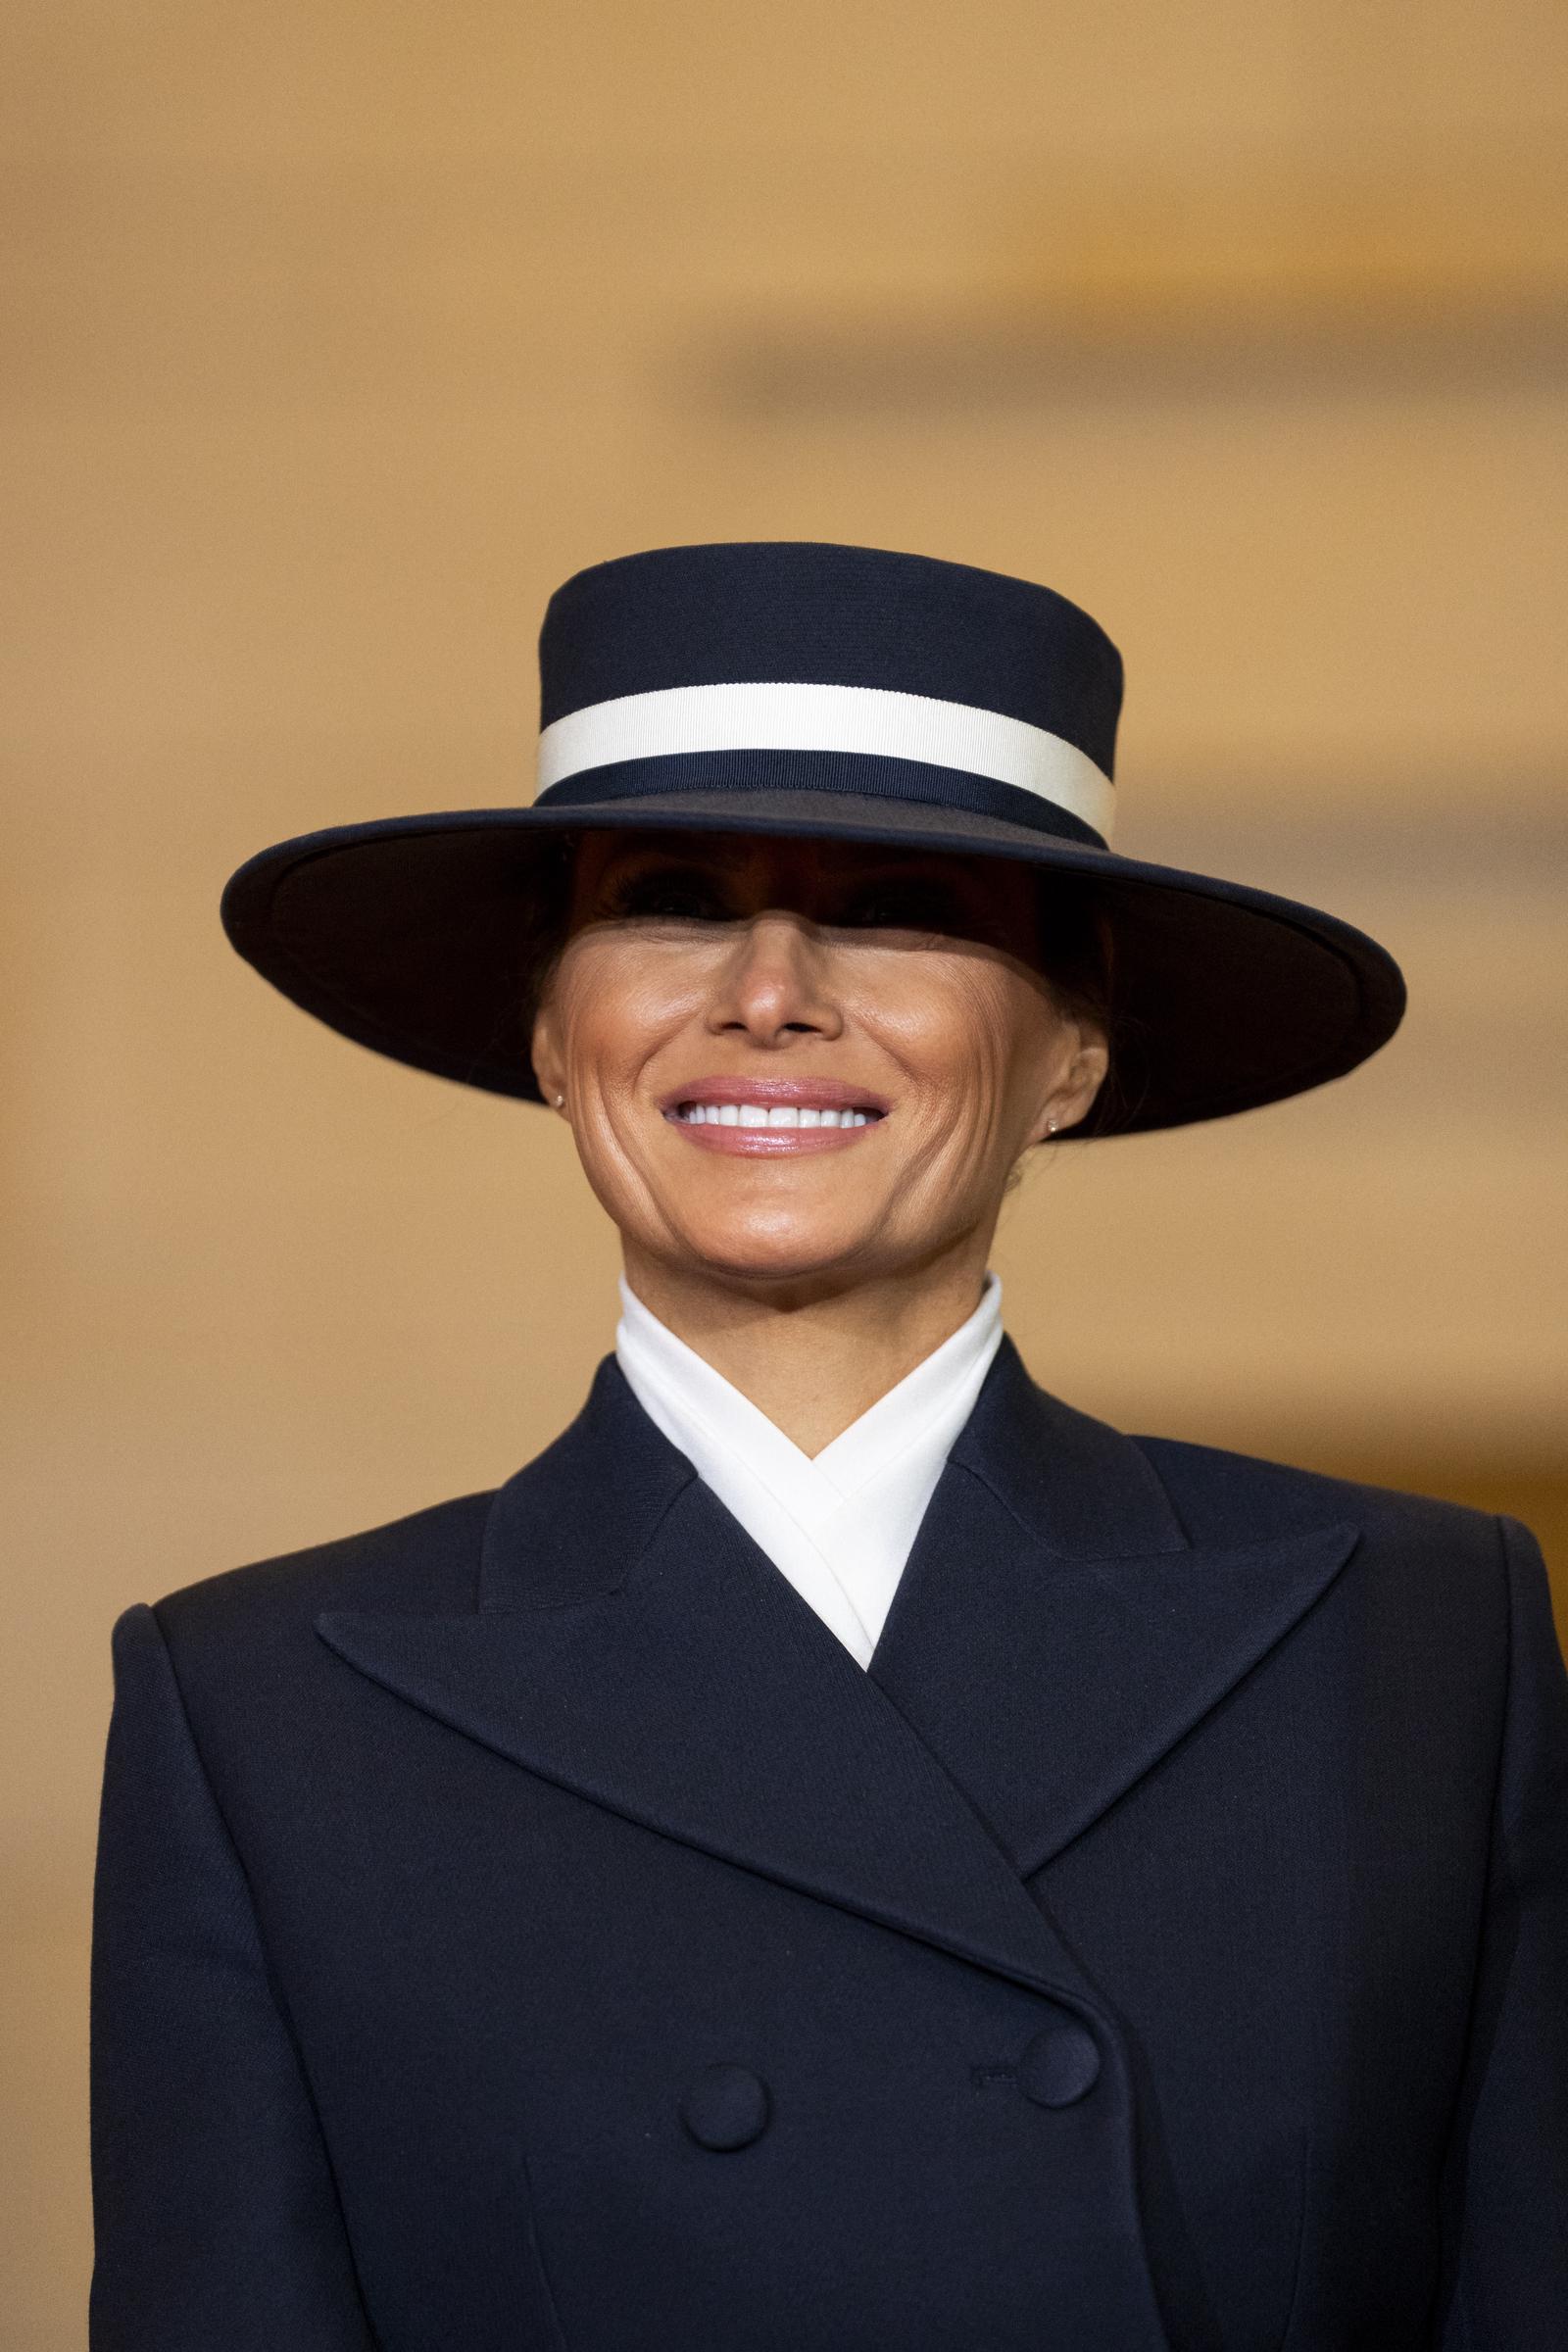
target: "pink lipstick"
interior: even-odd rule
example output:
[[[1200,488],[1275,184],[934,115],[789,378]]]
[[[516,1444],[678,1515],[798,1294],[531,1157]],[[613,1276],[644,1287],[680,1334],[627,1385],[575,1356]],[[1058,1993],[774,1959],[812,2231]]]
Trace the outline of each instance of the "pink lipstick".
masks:
[[[716,1075],[694,1080],[665,1094],[660,1105],[663,1117],[698,1148],[745,1156],[798,1156],[852,1147],[875,1131],[893,1107],[886,1097],[841,1080],[804,1077],[762,1079]]]

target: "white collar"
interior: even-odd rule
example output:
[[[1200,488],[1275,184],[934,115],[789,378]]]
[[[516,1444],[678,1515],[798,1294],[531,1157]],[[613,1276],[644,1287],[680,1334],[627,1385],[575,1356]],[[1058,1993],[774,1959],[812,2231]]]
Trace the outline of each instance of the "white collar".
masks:
[[[963,1324],[814,1457],[806,1454],[743,1394],[650,1311],[621,1277],[615,1354],[638,1401],[774,1563],[864,1666],[868,1660],[949,1450],[968,1418],[1002,1338],[1000,1279],[988,1272],[977,1306]]]

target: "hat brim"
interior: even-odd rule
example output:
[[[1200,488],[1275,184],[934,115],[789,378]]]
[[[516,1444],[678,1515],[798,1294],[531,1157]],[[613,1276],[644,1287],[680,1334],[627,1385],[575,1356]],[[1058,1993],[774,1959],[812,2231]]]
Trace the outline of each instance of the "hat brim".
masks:
[[[1321,910],[1244,885],[1141,860],[989,814],[848,792],[715,787],[572,805],[468,809],[344,825],[280,842],[249,858],[227,881],[220,911],[236,951],[293,1003],[363,1046],[456,1082],[525,1101],[541,1101],[529,1058],[526,986],[547,847],[564,834],[611,827],[756,833],[902,846],[1006,858],[1093,880],[1115,938],[1116,1089],[1055,1142],[1172,1127],[1264,1105],[1346,1074],[1390,1039],[1405,1008],[1405,987],[1396,960],[1364,932]]]

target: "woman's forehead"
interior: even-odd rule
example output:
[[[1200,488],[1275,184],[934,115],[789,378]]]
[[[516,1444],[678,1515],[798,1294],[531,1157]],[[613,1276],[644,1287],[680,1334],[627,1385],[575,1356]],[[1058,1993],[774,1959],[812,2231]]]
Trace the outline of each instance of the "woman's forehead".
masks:
[[[858,842],[797,836],[628,828],[598,831],[584,837],[580,858],[595,867],[638,856],[669,858],[725,870],[740,870],[761,864],[809,872],[859,871],[868,867],[903,866],[988,869],[1006,872],[1006,861],[971,859],[950,852],[894,843]]]

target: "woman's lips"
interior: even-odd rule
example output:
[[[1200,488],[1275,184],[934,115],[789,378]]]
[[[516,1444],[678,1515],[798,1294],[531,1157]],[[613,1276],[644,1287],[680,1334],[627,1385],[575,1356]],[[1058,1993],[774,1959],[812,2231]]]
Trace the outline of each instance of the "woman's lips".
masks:
[[[797,1156],[851,1147],[874,1131],[892,1107],[884,1098],[839,1081],[778,1080],[741,1080],[714,1078],[693,1082],[670,1093],[662,1105],[663,1118],[699,1148],[743,1156]]]

